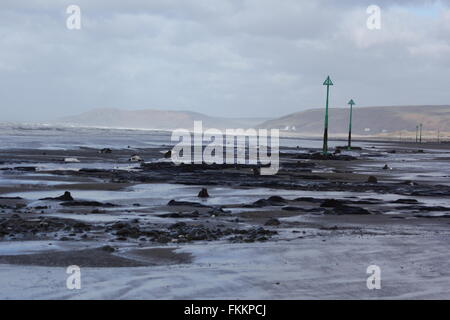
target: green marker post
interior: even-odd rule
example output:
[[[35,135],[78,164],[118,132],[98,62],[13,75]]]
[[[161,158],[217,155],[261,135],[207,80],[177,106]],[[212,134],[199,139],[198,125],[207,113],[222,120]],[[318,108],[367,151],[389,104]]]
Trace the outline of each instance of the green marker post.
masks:
[[[419,136],[419,143],[422,143],[422,126],[423,126],[421,122],[419,126],[420,127]]]
[[[351,143],[352,125],[352,109],[354,104],[355,106],[355,103],[352,98],[348,103],[350,106],[349,126],[348,144],[348,150],[351,150]]]
[[[329,87],[333,85],[333,83],[330,78],[330,76],[328,76],[324,83],[322,84],[327,86],[326,106],[325,117],[324,129],[323,148],[323,154],[326,155],[328,154],[328,117],[329,97]]]

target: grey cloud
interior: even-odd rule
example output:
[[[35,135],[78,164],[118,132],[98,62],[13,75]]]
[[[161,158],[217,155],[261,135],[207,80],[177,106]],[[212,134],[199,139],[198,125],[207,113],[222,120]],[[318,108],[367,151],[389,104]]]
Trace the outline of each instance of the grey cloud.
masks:
[[[332,105],[344,106],[349,97],[354,97],[359,105],[428,104],[448,104],[450,96],[447,86],[450,75],[450,10],[446,2],[442,2],[439,17],[421,17],[402,6],[402,2],[372,1],[382,6],[382,30],[370,32],[365,26],[367,17],[365,1],[334,1],[264,0],[230,1],[220,0],[178,1],[173,0],[131,1],[18,1],[4,0],[0,14],[0,77],[2,84],[0,91],[3,120],[43,120],[100,107],[117,107],[127,109],[147,108],[197,111],[213,115],[236,116],[279,116],[307,108],[323,106],[323,80],[329,73],[336,84],[332,92]],[[65,28],[65,7],[74,2],[82,8],[82,31],[70,31]],[[407,5],[433,5],[437,1],[410,1]]]

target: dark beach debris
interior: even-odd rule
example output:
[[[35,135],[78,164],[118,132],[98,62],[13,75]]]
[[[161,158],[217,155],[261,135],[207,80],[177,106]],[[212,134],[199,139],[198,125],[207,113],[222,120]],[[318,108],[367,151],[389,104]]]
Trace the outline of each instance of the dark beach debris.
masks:
[[[385,170],[389,170],[390,168],[386,163],[382,169]]]
[[[105,213],[105,210],[101,210],[97,208],[95,209],[94,209],[90,212],[93,214],[101,214]]]
[[[332,208],[332,209],[325,212],[325,213],[329,214],[346,215],[366,215],[371,214],[371,212],[365,209],[360,207],[350,206],[346,205],[347,202],[344,200],[329,199],[325,199],[321,205],[322,208]]]
[[[198,197],[201,198],[207,198],[209,197],[208,190],[206,188],[202,188],[200,192],[198,193]]]
[[[235,236],[228,239],[232,242],[263,242],[269,240],[270,237],[277,234],[277,232],[275,231],[265,229],[261,227],[259,228],[254,228],[247,230],[236,230],[238,234],[238,235]]]
[[[378,183],[378,179],[374,176],[369,176],[367,180],[367,183]]]
[[[287,201],[287,200],[280,196],[272,196],[267,199],[269,202],[286,203]]]
[[[112,153],[112,150],[109,148],[104,148],[100,150],[99,153],[104,154],[108,154]]]
[[[277,226],[281,224],[281,223],[278,219],[274,218],[270,218],[272,219],[267,220],[264,225],[267,226]]]
[[[398,199],[394,201],[392,201],[392,203],[407,204],[418,204],[419,202],[418,200],[414,199]]]
[[[106,245],[99,248],[102,250],[108,252],[114,252],[117,250],[111,246],[107,245]]]
[[[450,218],[450,214],[448,215],[414,215],[414,217],[418,218],[435,219],[448,219]]]
[[[410,180],[406,180],[402,182],[399,183],[402,184],[411,186],[415,186],[419,184],[418,183]]]
[[[322,203],[323,200],[319,198],[307,197],[301,197],[294,199],[296,201],[305,202],[318,203]]]
[[[225,237],[226,238],[234,235],[238,235],[238,237],[229,240],[244,242],[265,241],[273,235],[277,234],[277,232],[264,229],[265,228],[240,229],[213,227],[209,227],[196,224],[188,224],[184,222],[180,222],[170,225],[166,230],[141,228],[135,225],[122,222],[120,223],[116,223],[111,226],[111,229],[116,230],[116,235],[124,240],[128,238],[133,238],[135,239],[144,237],[150,241],[161,243],[167,243],[171,242],[180,243],[196,241],[214,241]]]
[[[183,212],[171,213],[157,215],[160,217],[167,218],[196,218],[200,216],[199,212],[196,210],[195,210],[191,212]]]
[[[69,191],[65,191],[63,195],[56,197],[50,197],[39,199],[40,200],[60,201],[74,201],[74,200],[70,192]]]
[[[329,199],[325,199],[320,206],[324,208],[326,208],[333,207],[331,208],[339,207],[344,205],[344,201],[343,200]]]
[[[65,206],[79,206],[98,207],[116,207],[116,205],[111,203],[104,203],[96,201],[68,201],[60,204],[60,205]]]
[[[295,156],[295,159],[301,159],[322,160],[335,160],[348,161],[357,160],[357,158],[353,156],[349,155],[339,154],[334,154],[328,153],[330,154],[324,154],[320,152],[314,152],[316,153],[309,154],[307,153],[303,154],[299,154]]]
[[[17,171],[30,172],[34,172],[36,171],[36,167],[30,166],[20,166],[18,167],[14,167],[13,169]]]
[[[328,214],[343,215],[368,215],[372,214],[371,212],[363,208],[344,205],[339,206],[333,208],[333,209],[326,212],[324,212]]]
[[[263,207],[270,206],[284,206],[287,202],[287,200],[279,196],[272,196],[267,199],[260,199],[249,205],[244,205],[244,207],[253,208]]]
[[[81,267],[136,267],[150,265],[144,261],[125,258],[115,255],[108,251],[101,248],[94,249],[73,250],[65,251],[54,251],[20,255],[9,255],[0,256],[0,263],[20,265],[48,266],[55,267],[66,267],[70,265],[77,265]],[[71,239],[62,236],[61,241],[66,241]]]
[[[203,204],[197,202],[183,201],[170,200],[167,205],[170,206],[185,206],[202,207],[210,207]]]
[[[220,207],[212,207],[209,211],[208,209],[208,214],[210,214],[212,216],[230,216],[232,215],[230,211],[227,211]]]
[[[23,217],[18,214],[14,214],[7,217],[0,217],[0,237],[15,235],[19,235],[23,237],[34,236],[38,234],[61,231],[65,231],[79,233],[85,232],[91,230],[91,226],[85,223],[70,219],[65,219],[53,217],[45,217],[41,216],[30,218]]]
[[[157,216],[164,218],[197,218],[202,217],[223,216],[231,216],[231,213],[222,209],[221,207],[212,207],[211,209],[206,212],[204,212],[200,213],[200,212],[196,210],[188,212],[178,212],[172,213],[160,214]]]
[[[335,149],[338,150],[348,150],[348,146],[336,146]],[[363,149],[361,147],[353,146],[352,145],[351,150],[358,151]]]
[[[285,206],[281,208],[282,210],[289,211],[302,211],[303,209],[304,208],[293,206]]]
[[[131,156],[128,160],[130,162],[143,162],[143,160],[139,155],[135,154]]]
[[[184,171],[186,172],[210,170],[238,169],[250,169],[258,167],[267,167],[270,165],[262,165],[240,164],[214,164],[216,163],[211,164],[203,162],[204,163],[182,163],[178,165],[171,162],[147,162],[141,164],[142,169],[147,170],[159,170],[164,169]]]
[[[417,211],[434,212],[432,211],[439,212],[450,212],[450,208],[449,207],[437,206],[424,206],[416,205],[412,205],[410,206],[403,206],[397,207],[394,209],[399,210]]]
[[[81,168],[81,169],[77,171],[80,173],[96,174],[103,173],[111,173],[111,171],[106,169],[87,168]]]

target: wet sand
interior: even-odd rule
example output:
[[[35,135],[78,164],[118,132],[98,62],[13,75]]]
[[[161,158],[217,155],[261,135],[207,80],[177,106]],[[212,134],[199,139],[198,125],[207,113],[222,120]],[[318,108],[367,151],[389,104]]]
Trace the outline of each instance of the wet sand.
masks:
[[[46,267],[50,270],[74,264],[84,268],[101,268],[112,274],[115,268],[153,271],[172,288],[159,296],[138,286],[137,291],[120,294],[122,285],[136,276],[131,273],[120,278],[121,284],[110,284],[102,296],[84,291],[84,297],[139,298],[341,298],[358,297],[354,290],[355,279],[351,274],[339,280],[345,289],[323,291],[329,286],[336,285],[328,275],[330,269],[319,267],[328,261],[346,265],[345,269],[353,272],[355,267],[346,260],[355,259],[361,268],[381,259],[390,271],[404,259],[420,285],[406,285],[404,291],[395,289],[391,284],[406,277],[398,273],[389,274],[389,289],[377,297],[420,297],[420,291],[426,289],[427,297],[450,297],[448,290],[440,292],[439,279],[449,279],[444,267],[450,260],[448,255],[432,256],[432,273],[427,274],[425,269],[415,270],[413,265],[421,263],[420,254],[410,255],[410,248],[433,245],[436,252],[444,252],[450,225],[450,166],[446,165],[450,153],[448,145],[432,144],[400,144],[379,141],[373,146],[349,152],[345,150],[326,160],[316,156],[317,150],[297,148],[281,148],[281,169],[276,176],[257,176],[251,166],[174,166],[164,157],[165,147],[130,150],[126,148],[102,155],[98,149],[56,150],[0,150],[0,265],[0,274],[7,276],[24,268]],[[275,249],[289,252],[288,265],[299,263],[311,273],[315,264],[321,271],[314,274],[318,287],[303,277],[308,285],[300,291],[287,282],[294,274],[292,269],[274,285],[262,278],[275,279],[271,273],[283,272],[278,263],[269,263],[265,273],[258,269],[248,280],[254,290],[244,290],[228,283],[227,272],[237,275],[235,281],[246,281],[245,276],[251,269],[244,256],[233,271],[227,267],[233,261],[233,250],[248,247],[250,257],[257,260],[266,253],[269,259],[278,259]],[[212,276],[224,275],[224,282],[215,281],[211,288],[182,294],[175,293],[171,279],[179,266],[185,266],[187,274],[182,281],[187,286],[193,281],[201,281],[201,266],[215,263],[219,261],[217,266],[206,272]],[[1,254],[1,245],[22,241],[30,243],[41,241],[61,243],[91,242],[95,248],[79,248],[11,254]],[[20,292],[5,284],[6,297],[20,296]],[[203,188],[207,188],[211,198],[201,199],[196,195]],[[129,162],[131,154],[139,154],[146,163]],[[347,247],[338,249],[342,257],[332,254],[334,246],[340,243]],[[58,200],[67,190],[74,199],[68,201]],[[56,296],[50,294],[48,298],[69,297],[61,288]],[[362,298],[374,298],[362,288],[357,287]],[[76,157],[80,163],[63,163],[66,157]],[[361,283],[365,283],[365,270],[358,270]],[[14,285],[26,290],[27,283],[18,281]],[[304,249],[311,265],[303,265]],[[158,266],[171,266],[165,274]],[[100,275],[95,273],[93,283],[99,283]],[[221,294],[213,288],[227,286]],[[377,181],[368,182],[372,175]],[[390,253],[381,258],[382,251]],[[208,251],[209,256],[200,253]]]

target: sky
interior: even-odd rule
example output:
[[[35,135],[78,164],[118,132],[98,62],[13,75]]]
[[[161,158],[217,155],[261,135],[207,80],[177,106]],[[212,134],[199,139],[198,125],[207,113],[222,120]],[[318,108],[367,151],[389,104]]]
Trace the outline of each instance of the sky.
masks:
[[[357,107],[372,106],[450,104],[450,1],[334,0],[81,0],[2,0],[0,6],[0,121],[45,121],[98,108],[188,110],[215,116],[236,117],[277,117],[312,108],[324,107],[326,89],[322,84],[329,74],[334,84],[330,91],[330,107],[343,107],[352,97]],[[68,29],[66,23],[71,14],[66,13],[68,5],[78,5],[81,11],[81,29]],[[371,30],[367,26],[369,4],[380,7],[380,29]]]

